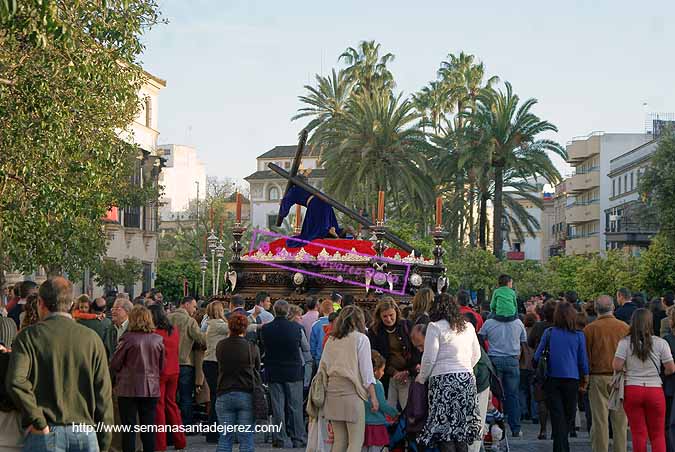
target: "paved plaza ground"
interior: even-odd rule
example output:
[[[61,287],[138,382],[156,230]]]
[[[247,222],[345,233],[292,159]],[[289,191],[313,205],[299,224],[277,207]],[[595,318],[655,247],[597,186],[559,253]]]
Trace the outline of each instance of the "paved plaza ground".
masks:
[[[524,435],[523,438],[510,441],[510,450],[513,452],[549,452],[552,450],[552,440],[537,440],[538,429],[538,425],[533,425],[528,422],[524,422],[522,426]],[[574,452],[592,452],[589,435],[584,431],[580,431],[577,438],[570,438],[570,449]],[[187,450],[197,452],[215,452],[216,445],[206,443],[203,437],[189,437]],[[272,449],[271,444],[262,442],[262,437],[256,439],[256,452],[280,452],[280,449]],[[293,451],[299,452],[303,449],[288,449],[288,452]],[[238,450],[237,445],[234,450]]]

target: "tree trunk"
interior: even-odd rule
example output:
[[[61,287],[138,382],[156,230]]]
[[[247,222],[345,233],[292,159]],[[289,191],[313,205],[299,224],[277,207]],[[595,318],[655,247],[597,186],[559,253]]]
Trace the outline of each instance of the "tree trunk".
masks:
[[[479,245],[481,249],[486,250],[487,246],[487,200],[488,200],[487,196],[481,193],[481,197],[479,203]]]
[[[475,237],[474,204],[475,206],[474,199],[474,184],[472,180],[469,187],[469,203],[468,207],[469,211],[468,217],[469,235],[469,242],[471,247],[475,247],[476,242]]]
[[[502,219],[503,205],[502,201],[503,179],[503,166],[495,166],[494,180],[495,188],[493,203],[493,254],[500,260],[502,256],[503,239],[502,234]]]

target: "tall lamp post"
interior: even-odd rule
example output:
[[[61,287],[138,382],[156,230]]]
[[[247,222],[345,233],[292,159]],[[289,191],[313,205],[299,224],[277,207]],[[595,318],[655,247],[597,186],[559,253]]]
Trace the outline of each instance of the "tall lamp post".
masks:
[[[216,295],[216,281],[215,274],[216,270],[215,267],[216,261],[215,256],[218,243],[218,239],[213,230],[213,228],[207,240],[208,247],[211,253],[212,267],[212,296]]]
[[[202,296],[205,296],[205,276],[206,270],[208,266],[208,260],[205,254],[201,258],[200,262],[200,266],[202,278],[201,292]]]
[[[219,283],[221,264],[222,260],[224,256],[225,248],[223,245],[222,239],[218,245],[215,249],[215,256],[217,259],[217,269],[215,290],[215,294],[219,294]]]

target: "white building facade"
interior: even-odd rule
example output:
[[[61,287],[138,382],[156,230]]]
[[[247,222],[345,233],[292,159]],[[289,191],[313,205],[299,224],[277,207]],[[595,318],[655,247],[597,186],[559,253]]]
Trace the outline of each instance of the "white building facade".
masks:
[[[163,169],[159,177],[159,182],[163,189],[163,195],[160,201],[160,216],[162,220],[172,220],[188,210],[190,202],[198,198],[204,201],[206,192],[206,172],[204,164],[198,159],[197,150],[190,146],[173,144],[163,144],[158,146],[158,153],[165,161]]]
[[[257,157],[256,171],[244,179],[250,184],[251,216],[251,224],[253,228],[269,230],[275,225],[280,203],[287,181],[268,168],[268,163],[274,163],[289,172],[296,152],[296,146],[277,146],[269,151]],[[319,159],[310,149],[302,158],[300,169],[308,178],[310,185],[318,189],[322,189],[326,173],[324,168],[319,167]]]
[[[107,239],[107,251],[103,259],[115,261],[120,264],[129,259],[139,260],[143,268],[141,280],[130,286],[115,288],[119,291],[123,291],[135,296],[153,287],[157,268],[158,254],[158,202],[153,202],[148,205],[114,208],[104,221],[105,232]],[[136,169],[133,179],[130,183],[141,186],[149,183],[157,184],[162,170],[162,160],[157,154],[159,92],[166,87],[166,82],[146,72],[147,78],[139,93],[142,107],[137,117],[127,131],[120,131],[120,137],[126,141],[139,145],[142,150],[136,161]],[[80,292],[87,293],[94,297],[105,295],[105,288],[98,285],[90,272],[86,272],[83,280],[79,287]]]
[[[566,242],[566,255],[602,252],[606,249],[606,240],[604,232],[607,225],[604,211],[609,208],[611,193],[611,181],[608,176],[611,160],[651,140],[653,135],[645,133],[614,133],[594,132],[586,136],[576,138],[567,144],[568,162],[575,167],[575,174],[567,180],[567,195],[566,223],[568,227],[568,236]]]

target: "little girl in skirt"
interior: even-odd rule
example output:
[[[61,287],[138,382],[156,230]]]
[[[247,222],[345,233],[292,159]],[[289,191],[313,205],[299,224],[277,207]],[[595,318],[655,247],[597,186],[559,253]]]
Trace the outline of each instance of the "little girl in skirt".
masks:
[[[375,386],[375,391],[379,404],[379,411],[375,412],[371,412],[371,404],[369,400],[365,400],[365,414],[366,412],[364,442],[362,452],[380,452],[382,448],[389,445],[389,434],[387,428],[387,424],[386,415],[394,418],[399,415],[398,411],[389,405],[385,397],[384,388],[380,380],[383,377],[385,368],[385,361],[381,354],[372,349],[371,354],[374,374],[376,379]]]

